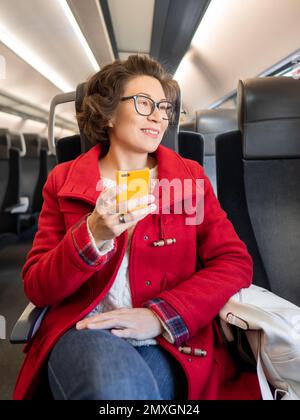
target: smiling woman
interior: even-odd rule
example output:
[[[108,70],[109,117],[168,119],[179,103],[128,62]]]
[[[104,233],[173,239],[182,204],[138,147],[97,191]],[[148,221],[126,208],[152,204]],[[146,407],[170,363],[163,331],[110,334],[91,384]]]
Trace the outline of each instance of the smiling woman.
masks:
[[[156,60],[144,56],[134,55],[106,66],[89,79],[81,113],[76,114],[80,128],[96,146],[73,161],[58,165],[50,174],[44,188],[44,204],[39,221],[39,228],[23,270],[24,289],[31,302],[40,307],[50,307],[30,346],[15,389],[15,399],[25,399],[35,396],[43,379],[54,399],[139,400],[216,399],[221,397],[222,385],[229,382],[233,376],[239,379],[233,362],[224,344],[218,339],[219,335],[214,319],[227,300],[241,288],[249,286],[252,274],[252,261],[243,242],[238,237],[214,195],[210,182],[197,162],[183,158],[160,144],[169,124],[175,120],[178,85]],[[133,199],[127,202],[128,213],[124,214],[117,207],[116,172],[121,171],[128,173],[143,169],[155,180],[186,185],[188,179],[193,187],[180,197],[180,204],[197,196],[197,180],[204,182],[204,219],[194,224],[186,224],[186,213],[164,212],[163,204],[173,209],[176,200],[170,196],[168,203],[162,203],[160,191],[155,182],[149,182],[149,192],[137,202]],[[256,376],[247,375],[247,387],[236,384],[236,396],[242,398],[259,398]]]
[[[108,132],[109,122],[114,112],[119,107],[119,102],[130,98],[134,98],[136,113],[147,116],[151,113],[139,111],[140,108],[145,108],[145,102],[137,98],[137,95],[142,96],[151,110],[153,112],[158,103],[152,102],[150,105],[149,98],[153,100],[156,92],[152,90],[152,85],[147,85],[152,82],[155,86],[158,95],[157,100],[162,102],[159,106],[160,110],[166,108],[168,109],[168,118],[170,125],[174,122],[176,117],[174,105],[179,89],[177,82],[154,60],[145,56],[133,55],[125,62],[117,60],[112,64],[106,66],[89,80],[86,95],[83,102],[82,111],[76,115],[80,127],[85,133],[88,138],[95,143],[109,141],[109,136]],[[140,77],[145,83],[136,84]],[[131,96],[125,93],[132,91]],[[128,84],[132,85],[132,89],[128,88]]]

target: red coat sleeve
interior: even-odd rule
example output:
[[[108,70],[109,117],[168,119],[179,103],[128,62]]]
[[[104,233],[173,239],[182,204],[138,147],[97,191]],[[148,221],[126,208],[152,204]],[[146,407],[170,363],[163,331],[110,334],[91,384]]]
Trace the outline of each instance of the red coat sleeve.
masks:
[[[39,307],[43,307],[55,304],[75,292],[92,274],[100,269],[116,251],[116,247],[105,256],[92,255],[92,250],[86,224],[81,220],[72,227],[66,231],[63,217],[59,207],[55,179],[56,169],[50,173],[43,190],[44,203],[42,209],[39,219],[38,230],[35,236],[32,248],[28,255],[24,266],[22,272],[25,294],[32,303]]]
[[[198,254],[203,268],[196,272],[189,278],[170,290],[161,292],[158,297],[169,303],[182,318],[192,337],[200,329],[213,320],[230,297],[243,288],[249,287],[252,280],[253,270],[252,259],[248,252],[246,245],[240,240],[226,214],[222,209],[213,191],[210,181],[203,173],[203,169],[198,165],[198,178],[204,178],[204,218],[202,223],[197,226],[197,232]]]

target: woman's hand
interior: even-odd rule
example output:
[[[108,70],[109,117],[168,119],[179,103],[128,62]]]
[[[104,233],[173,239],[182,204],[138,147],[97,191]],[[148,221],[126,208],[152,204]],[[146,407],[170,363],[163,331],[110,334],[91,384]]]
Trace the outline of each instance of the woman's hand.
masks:
[[[121,187],[113,187],[103,191],[98,198],[94,211],[87,217],[89,227],[98,247],[106,240],[113,239],[145,217],[156,210],[156,206],[153,202],[155,201],[155,197],[152,195],[145,196],[140,199],[133,199],[122,204],[127,207],[128,212],[125,216],[125,223],[120,223],[119,217],[122,212],[122,207],[120,212],[117,212],[116,194],[124,189]],[[140,205],[146,206],[144,208],[132,211],[132,210]]]
[[[77,323],[76,327],[78,330],[85,329],[110,329],[112,334],[124,338],[132,338],[138,340],[143,340],[153,338],[159,335],[163,332],[163,327],[160,321],[150,309],[146,308],[121,308],[86,318]]]

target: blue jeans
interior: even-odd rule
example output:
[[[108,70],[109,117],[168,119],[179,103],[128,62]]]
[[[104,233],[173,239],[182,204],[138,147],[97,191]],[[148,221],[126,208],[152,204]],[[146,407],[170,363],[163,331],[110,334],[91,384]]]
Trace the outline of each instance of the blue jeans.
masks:
[[[186,399],[187,387],[185,374],[178,361],[159,345],[135,347],[123,339],[115,336],[107,330],[77,330],[73,328],[65,333],[58,341],[51,353],[48,363],[48,376],[50,388],[54,398],[58,400],[167,400]]]

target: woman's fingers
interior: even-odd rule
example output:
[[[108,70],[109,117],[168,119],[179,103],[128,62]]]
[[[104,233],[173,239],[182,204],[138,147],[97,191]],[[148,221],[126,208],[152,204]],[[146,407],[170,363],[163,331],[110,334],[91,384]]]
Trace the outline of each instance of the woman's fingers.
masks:
[[[116,237],[150,214],[156,211],[157,207],[154,203],[156,197],[152,194],[147,195],[140,198],[133,198],[123,203],[117,205],[116,200],[116,193],[124,190],[124,186],[109,188],[99,196],[94,211],[89,217],[89,226],[95,239],[101,241]],[[123,219],[119,216],[123,215]]]
[[[83,321],[79,323],[77,323],[76,327],[78,330],[85,329],[101,329],[122,328],[131,327],[131,321],[125,317],[123,316],[117,316],[111,317],[113,316],[107,317],[109,318],[99,316],[97,320],[97,318],[93,320],[88,318]]]
[[[76,324],[76,328],[79,329],[86,328],[88,324],[93,324],[102,322],[106,321],[110,321],[114,320],[115,322],[120,319],[123,318],[124,321],[124,315],[128,315],[128,312],[130,315],[131,311],[127,308],[120,308],[118,309],[114,309],[114,310],[98,314],[86,318],[80,321]]]
[[[116,186],[111,187],[104,190],[99,196],[97,200],[96,207],[98,208],[111,206],[112,203],[116,203],[116,200],[117,194],[121,193],[125,191],[126,191],[127,186],[125,183],[124,185]]]
[[[119,208],[118,208],[115,200],[109,204],[106,205],[106,207],[98,208],[99,214],[105,215],[116,215],[125,214],[128,221],[135,220],[130,216],[128,217],[129,214],[132,213],[134,217],[136,215],[143,214],[143,210],[141,213],[135,213],[135,209],[140,210],[147,209],[147,205],[151,204],[155,201],[155,197],[153,195],[149,195],[143,197],[139,199],[132,199],[126,202],[120,203]],[[153,208],[152,206],[151,212]]]
[[[131,225],[142,219],[156,210],[157,206],[153,203],[143,208],[132,211],[126,214],[124,214],[124,217],[125,223],[121,223],[119,219],[120,215],[120,214],[117,215],[118,219],[118,223],[122,226],[123,226],[127,229]]]
[[[140,206],[145,206],[148,204],[152,204],[155,200],[155,199],[154,195],[150,194],[137,199],[132,199],[126,202],[127,204],[127,208],[128,212],[130,212],[134,210],[136,208]]]
[[[120,213],[120,214],[125,213],[131,212],[133,210],[138,207],[143,207],[150,203],[153,203],[155,200],[155,196],[151,194],[144,196],[140,198],[134,198],[130,200],[121,202],[117,204],[116,197],[117,193],[126,190],[126,185],[121,185],[121,186],[108,189],[100,195],[97,201],[96,206],[98,212],[103,215],[107,214],[110,215]]]
[[[126,327],[126,323],[124,320],[120,319],[108,319],[110,320],[105,320],[97,322],[92,323],[88,323],[87,326],[88,329],[105,329],[118,328],[122,328]]]
[[[141,210],[146,209],[147,205],[151,204],[155,201],[155,197],[152,195],[146,195],[148,196],[144,196],[141,198],[128,200],[128,201],[120,203],[118,210],[119,215],[120,214],[126,214],[131,213],[136,210]],[[132,220],[130,218],[130,216],[128,220]]]
[[[161,323],[153,312],[147,308],[120,308],[111,311],[95,315],[84,319],[77,323],[76,327],[78,330],[85,329],[97,330],[98,329],[107,329],[117,336],[125,338],[133,338],[141,340],[144,339],[153,338],[161,334],[163,329]]]

